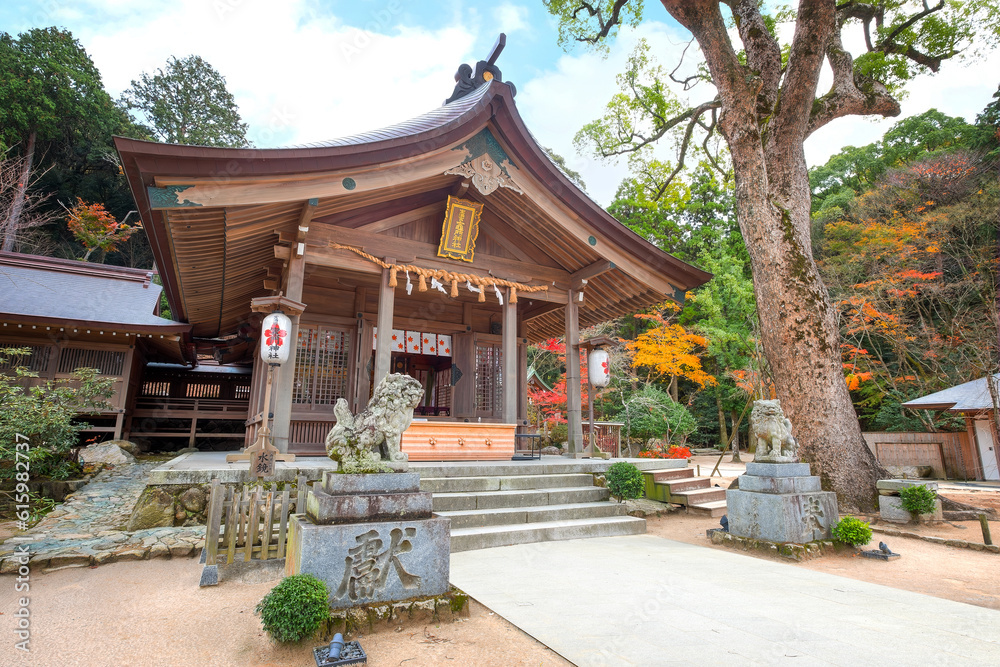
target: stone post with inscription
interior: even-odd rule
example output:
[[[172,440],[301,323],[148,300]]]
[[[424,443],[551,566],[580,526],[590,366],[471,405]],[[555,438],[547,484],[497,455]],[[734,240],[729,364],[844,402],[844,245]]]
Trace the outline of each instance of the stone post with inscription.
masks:
[[[420,491],[420,474],[407,472],[408,462],[399,445],[401,435],[411,423],[413,409],[423,395],[422,385],[408,375],[390,374],[380,381],[365,412],[352,416],[342,398],[333,409],[338,421],[327,437],[327,452],[346,472],[325,472],[321,484],[314,484],[307,496],[305,513],[290,516],[285,575],[309,573],[324,581],[330,592],[332,609],[338,609],[440,595],[448,592],[450,568],[450,519],[432,514],[432,493]]]
[[[796,443],[791,434],[791,423],[784,417],[778,400],[755,401],[751,416],[751,437],[757,440],[756,461],[747,464],[747,473],[739,477],[737,489],[727,490],[726,495],[729,532],[737,536],[779,543],[803,544],[814,541],[830,539],[832,526],[839,520],[836,493],[821,490],[820,477],[810,475],[810,464],[799,462]]]

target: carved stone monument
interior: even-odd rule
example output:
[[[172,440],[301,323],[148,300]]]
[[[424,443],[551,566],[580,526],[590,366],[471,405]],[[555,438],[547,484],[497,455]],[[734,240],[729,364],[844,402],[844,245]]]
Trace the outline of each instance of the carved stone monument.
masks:
[[[811,475],[809,464],[798,462],[797,446],[791,434],[791,423],[783,414],[778,400],[755,401],[750,421],[753,434],[757,439],[755,462],[747,464],[747,473],[739,477],[739,488],[726,491],[729,532],[738,536],[775,542],[800,544],[831,538],[831,529],[838,519],[836,493],[821,490],[820,477]]]
[[[314,485],[306,497],[306,513],[290,516],[289,543],[286,559],[286,574],[310,573],[326,583],[331,593],[331,607],[335,609],[446,594],[450,570],[450,520],[432,514],[432,493],[419,491],[420,474],[404,472],[379,472],[357,473],[325,472],[321,484]],[[378,470],[405,467],[407,455],[399,450],[400,435],[410,424],[413,409],[423,392],[420,383],[406,375],[388,375],[376,388],[367,410],[354,417],[340,400],[334,409],[339,421],[327,438],[327,452],[345,468],[359,470]]]

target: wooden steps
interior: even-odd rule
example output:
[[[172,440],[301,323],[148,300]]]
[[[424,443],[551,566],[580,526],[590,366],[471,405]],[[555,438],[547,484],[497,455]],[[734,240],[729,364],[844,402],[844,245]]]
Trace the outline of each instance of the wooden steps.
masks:
[[[643,471],[645,494],[648,499],[685,506],[689,512],[703,514],[713,517],[720,517],[726,513],[726,489],[714,485],[710,477],[696,477],[693,470],[689,468],[674,469]]]

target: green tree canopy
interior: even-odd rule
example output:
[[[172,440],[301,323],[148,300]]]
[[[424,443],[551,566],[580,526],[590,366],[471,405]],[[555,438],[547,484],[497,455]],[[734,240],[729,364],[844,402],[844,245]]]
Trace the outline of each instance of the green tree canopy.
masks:
[[[134,80],[122,96],[122,103],[132,112],[138,112],[137,121],[146,123],[155,137],[163,142],[222,147],[244,147],[250,145],[246,136],[247,125],[242,122],[235,99],[227,88],[225,79],[214,67],[197,55],[190,55],[181,59],[169,57],[165,68],[158,68],[152,73],[143,73],[139,80]]]

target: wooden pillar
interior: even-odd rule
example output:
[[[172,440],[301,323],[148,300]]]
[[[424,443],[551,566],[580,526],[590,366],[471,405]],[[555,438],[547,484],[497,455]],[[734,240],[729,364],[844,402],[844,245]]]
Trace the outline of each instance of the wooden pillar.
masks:
[[[503,374],[502,378],[503,404],[502,421],[506,424],[514,424],[517,418],[518,377],[517,332],[517,304],[510,301],[510,289],[508,288],[506,298],[502,307],[502,354]]]
[[[394,288],[388,286],[390,275],[389,269],[383,269],[381,278],[378,303],[377,324],[378,333],[376,343],[374,374],[373,382],[375,387],[389,373],[391,366],[391,341],[393,325],[394,293]],[[386,263],[391,264],[395,263],[394,258],[385,258]]]
[[[571,289],[568,292],[568,300],[565,312],[566,342],[567,411],[568,429],[568,455],[574,456],[582,452],[583,448],[582,418],[580,378],[581,372],[579,356],[579,310],[578,299],[581,292]]]
[[[282,453],[287,453],[289,449],[289,441],[295,364],[296,358],[297,338],[300,316],[296,315],[291,317],[292,325],[289,335],[290,349],[288,362],[276,372],[277,378],[275,383],[272,431],[273,445]],[[286,297],[298,301],[302,300],[305,264],[304,257],[298,256],[293,252],[290,257],[287,272]],[[267,416],[265,413],[263,425],[266,425]]]

